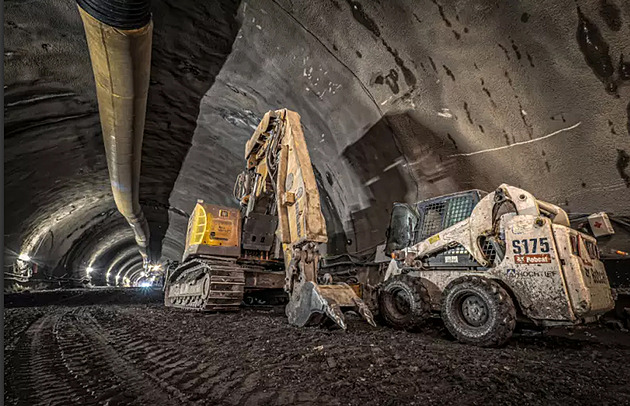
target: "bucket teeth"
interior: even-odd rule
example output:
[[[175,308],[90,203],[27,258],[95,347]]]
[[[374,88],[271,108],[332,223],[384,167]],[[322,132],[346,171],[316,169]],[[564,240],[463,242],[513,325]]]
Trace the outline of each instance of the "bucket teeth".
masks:
[[[358,298],[354,298],[355,305],[355,309],[368,323],[374,327],[377,327],[372,313],[367,306],[361,299],[357,297]]]
[[[347,328],[342,312],[338,304],[331,304],[326,307],[325,312],[327,316],[335,322],[338,326],[344,330],[348,329]]]
[[[351,287],[343,283],[334,285],[318,285],[312,282],[306,282],[292,295],[289,303],[286,308],[286,311],[290,324],[300,327],[312,325],[319,325],[324,323],[327,318],[334,322],[338,326],[345,331],[347,327],[343,314],[343,310],[353,309],[358,313],[372,326],[376,326],[371,312],[362,300],[359,298]]]

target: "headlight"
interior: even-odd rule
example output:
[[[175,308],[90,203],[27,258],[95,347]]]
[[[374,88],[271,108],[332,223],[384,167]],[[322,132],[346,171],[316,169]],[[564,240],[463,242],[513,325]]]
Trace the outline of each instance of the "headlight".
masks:
[[[396,250],[391,253],[391,258],[398,261],[403,261],[405,260],[406,254],[404,251],[400,250]]]

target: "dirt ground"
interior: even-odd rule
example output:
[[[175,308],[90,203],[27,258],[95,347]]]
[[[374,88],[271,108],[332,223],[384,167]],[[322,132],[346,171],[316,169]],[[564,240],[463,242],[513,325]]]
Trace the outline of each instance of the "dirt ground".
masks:
[[[247,308],[232,314],[204,314],[164,308],[160,303],[115,305],[101,304],[80,306],[56,305],[7,309],[5,313],[5,400],[7,405],[67,405],[72,404],[147,405],[216,404],[220,405],[295,404],[367,405],[448,404],[469,405],[480,404],[630,404],[630,334],[599,327],[569,330],[563,329],[545,335],[522,332],[501,349],[485,349],[462,345],[452,342],[437,319],[421,333],[400,332],[383,327],[373,328],[360,320],[350,318],[348,332],[315,328],[298,329],[288,325],[281,307],[261,309]]]

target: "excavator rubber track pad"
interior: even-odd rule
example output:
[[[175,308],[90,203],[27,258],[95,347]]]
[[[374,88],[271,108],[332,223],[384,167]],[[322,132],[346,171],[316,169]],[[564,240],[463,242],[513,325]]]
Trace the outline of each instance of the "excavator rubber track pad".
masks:
[[[243,299],[245,283],[245,269],[232,261],[195,260],[193,264],[189,263],[182,266],[186,268],[177,274],[173,280],[169,281],[165,290],[165,306],[200,311],[238,311]]]

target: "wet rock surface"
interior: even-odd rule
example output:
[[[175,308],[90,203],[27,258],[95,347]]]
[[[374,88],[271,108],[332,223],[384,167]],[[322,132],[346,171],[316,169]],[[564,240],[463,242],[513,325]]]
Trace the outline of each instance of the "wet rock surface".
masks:
[[[168,309],[158,305],[101,305],[53,306],[7,309],[5,316],[5,398],[6,404],[174,404],[286,404],[546,404],[625,404],[630,402],[629,373],[626,365],[630,352],[629,334],[600,328],[557,329],[547,336],[524,331],[500,349],[485,349],[462,345],[452,341],[437,320],[419,333],[401,332],[382,327],[374,328],[352,317],[347,332],[314,328],[299,329],[289,326],[280,307],[262,309],[246,308],[235,314],[205,314]]]
[[[235,205],[230,193],[237,174],[243,167],[243,145],[266,110],[286,107],[300,112],[310,153],[323,190],[327,221],[332,232],[331,253],[360,251],[383,240],[392,201],[412,201],[471,188],[491,190],[504,181],[524,188],[541,198],[578,213],[605,211],[628,216],[630,195],[623,151],[630,151],[628,59],[630,52],[630,5],[622,0],[497,2],[424,0],[383,2],[324,0],[311,2],[166,0],[152,3],[155,29],[140,195],[153,234],[152,247],[166,259],[181,259],[188,215],[198,197],[209,203]],[[13,261],[20,252],[27,252],[55,275],[79,276],[92,262],[94,283],[104,284],[107,267],[121,256],[123,262],[137,256],[131,231],[114,208],[108,181],[87,45],[74,0],[7,1],[5,7],[5,168],[7,261]],[[630,250],[627,239],[615,249]]]

